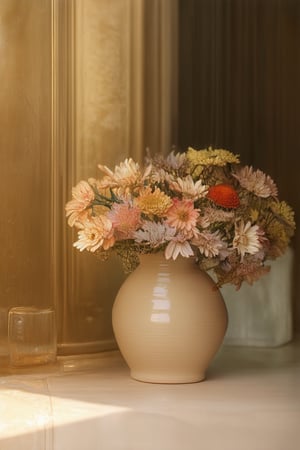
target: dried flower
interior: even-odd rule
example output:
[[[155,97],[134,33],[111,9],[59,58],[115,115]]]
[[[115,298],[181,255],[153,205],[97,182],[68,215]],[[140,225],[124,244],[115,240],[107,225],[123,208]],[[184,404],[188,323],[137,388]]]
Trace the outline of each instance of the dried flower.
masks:
[[[186,159],[186,154],[184,153],[178,153],[176,155],[174,151],[173,151],[167,156],[166,161],[166,162],[169,167],[169,168],[177,170],[183,165]]]
[[[186,234],[192,235],[197,232],[196,226],[199,215],[198,210],[194,208],[194,203],[190,200],[179,200],[175,197],[173,200],[173,205],[168,209],[166,223],[180,231]]]
[[[218,222],[226,222],[231,221],[234,217],[234,211],[225,211],[222,209],[218,209],[211,207],[207,207],[202,211],[203,215],[203,218],[207,221],[210,226],[211,223]]]
[[[225,166],[228,164],[239,163],[239,159],[238,155],[234,155],[234,154],[227,150],[221,149],[212,149],[210,146],[208,149],[200,150],[196,150],[189,146],[187,153],[187,157],[191,165],[194,167],[198,165],[205,166]]]
[[[278,221],[282,221],[289,225],[291,227],[292,231],[296,226],[294,216],[295,216],[294,212],[290,206],[284,201],[280,202],[272,202],[270,206],[271,209],[275,216]]]
[[[163,192],[156,186],[153,192],[150,186],[146,186],[148,187],[141,189],[139,196],[135,199],[135,203],[140,209],[144,214],[155,215],[159,217],[164,216],[166,212],[169,208],[171,206],[172,202],[171,198]]]
[[[240,204],[239,196],[234,188],[227,184],[218,184],[210,187],[208,192],[207,197],[208,198],[218,205],[230,209],[237,208]]]
[[[133,234],[136,230],[141,224],[141,210],[127,202],[125,203],[114,203],[110,211],[107,216],[112,222],[116,237],[121,240],[126,239],[132,238]]]
[[[241,186],[251,192],[260,197],[266,198],[271,196],[276,197],[278,193],[277,187],[271,177],[265,174],[259,169],[255,171],[253,169],[251,166],[245,166],[237,171],[237,172],[232,174],[235,178],[239,180]]]
[[[149,246],[155,248],[172,239],[175,235],[176,229],[171,227],[164,222],[157,222],[145,221],[142,225],[140,229],[134,233],[134,238],[137,243],[144,244]]]
[[[68,224],[78,229],[78,239],[73,245],[81,251],[86,250],[96,254],[102,259],[114,252],[121,258],[125,271],[131,271],[139,264],[138,254],[163,251],[167,260],[179,257],[194,257],[202,270],[213,271],[217,278],[218,286],[228,282],[239,288],[243,281],[252,283],[270,269],[264,263],[281,255],[289,244],[295,229],[294,211],[286,202],[278,200],[276,184],[269,176],[248,166],[241,167],[238,156],[224,149],[211,149],[198,150],[189,148],[187,152],[179,153],[172,152],[166,157],[159,155],[148,157],[146,168],[142,168],[130,158],[116,166],[113,171],[106,166],[98,165],[103,174],[102,178],[79,182],[72,190],[72,199],[65,205]]]
[[[197,234],[197,236],[192,242],[199,250],[201,254],[208,258],[212,258],[218,255],[223,248],[224,250],[224,242],[223,242],[219,232],[217,231],[213,233],[208,232],[205,231]]]
[[[194,201],[198,199],[206,196],[208,190],[208,186],[202,184],[202,180],[194,181],[190,174],[184,178],[179,178],[175,181],[170,181],[170,188],[176,192],[182,193],[183,198],[191,199]]]
[[[94,192],[89,183],[85,181],[80,181],[76,186],[72,188],[72,195],[73,199],[66,204],[65,208],[66,212],[66,216],[69,217],[68,222],[69,226],[75,226],[76,222],[80,221],[86,217],[86,210],[91,204],[94,198]]]
[[[245,224],[242,220],[241,222],[235,224],[235,235],[233,241],[233,248],[237,249],[238,252],[241,256],[242,261],[246,253],[253,254],[257,253],[261,248],[260,235],[258,232],[259,228],[256,224],[252,226],[250,221]]]
[[[81,228],[78,233],[79,240],[72,245],[81,251],[87,250],[93,253],[94,252],[101,247],[105,250],[109,250],[108,249],[115,244],[115,239],[113,235],[113,231],[112,222],[105,216],[98,216],[96,217],[92,217],[88,220],[82,224],[82,228]]]
[[[189,242],[184,235],[180,234],[179,234],[171,240],[168,244],[165,251],[165,255],[166,259],[170,259],[172,258],[174,260],[180,255],[184,257],[189,257],[194,255],[194,253]]]
[[[134,162],[131,157],[123,162],[121,162],[119,166],[115,166],[114,172],[111,171],[107,166],[99,164],[98,168],[107,175],[100,182],[101,188],[127,188],[131,186],[139,185],[142,181],[146,179],[149,174],[151,170],[150,164],[145,171],[143,175],[140,170],[139,164]]]

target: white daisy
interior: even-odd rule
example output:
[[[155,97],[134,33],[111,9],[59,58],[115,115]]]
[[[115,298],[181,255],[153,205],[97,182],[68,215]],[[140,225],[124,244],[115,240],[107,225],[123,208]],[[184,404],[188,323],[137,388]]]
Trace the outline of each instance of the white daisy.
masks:
[[[179,254],[183,256],[183,257],[187,257],[194,256],[194,253],[189,242],[187,241],[185,236],[179,234],[172,239],[167,246],[165,250],[165,255],[166,259],[170,259],[171,257],[174,261],[178,256]]]
[[[261,239],[261,233],[257,225],[252,226],[250,221],[248,221],[245,226],[243,219],[241,222],[235,224],[235,235],[233,241],[233,248],[235,248],[241,256],[241,260],[243,261],[244,255],[248,253],[253,255],[260,251],[261,247],[260,237]]]
[[[184,198],[188,198],[194,200],[205,197],[208,191],[209,186],[203,185],[201,180],[194,182],[193,178],[189,175],[184,178],[179,178],[175,181],[170,181],[170,188],[178,192],[182,193]]]
[[[184,153],[177,153],[176,155],[174,151],[173,151],[167,156],[166,161],[170,168],[174,169],[176,170],[180,168],[185,161],[186,159],[186,154]]]

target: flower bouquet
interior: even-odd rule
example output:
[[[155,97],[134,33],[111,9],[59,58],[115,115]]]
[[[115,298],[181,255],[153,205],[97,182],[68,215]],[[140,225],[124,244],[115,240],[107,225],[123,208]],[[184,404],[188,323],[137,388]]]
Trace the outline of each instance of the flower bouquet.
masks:
[[[78,230],[78,239],[73,245],[81,251],[86,250],[106,259],[113,252],[120,256],[126,271],[132,271],[139,263],[139,255],[163,251],[166,259],[176,259],[180,254],[184,257],[194,257],[201,269],[214,271],[218,286],[228,283],[234,284],[238,290],[244,280],[251,284],[270,269],[265,262],[283,254],[295,230],[294,211],[285,201],[279,201],[277,186],[270,176],[250,166],[241,166],[239,156],[223,149],[210,148],[202,150],[189,149],[183,153],[172,152],[166,157],[159,155],[147,157],[144,169],[130,158],[121,163],[112,170],[102,164],[98,166],[103,175],[98,179],[92,178],[78,183],[72,190],[72,199],[66,205],[68,224]]]

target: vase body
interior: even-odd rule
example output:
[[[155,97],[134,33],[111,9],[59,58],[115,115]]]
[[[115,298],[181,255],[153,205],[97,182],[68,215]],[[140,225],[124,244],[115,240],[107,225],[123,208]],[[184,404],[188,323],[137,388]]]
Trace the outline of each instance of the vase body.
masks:
[[[227,327],[227,310],[221,294],[210,277],[199,269],[192,258],[179,257],[174,261],[165,259],[162,253],[141,256],[141,262],[137,269],[125,280],[118,293],[113,306],[112,317],[113,330],[120,350],[130,369],[132,378],[140,381],[158,383],[189,383],[201,381],[205,378],[205,371],[222,343]]]

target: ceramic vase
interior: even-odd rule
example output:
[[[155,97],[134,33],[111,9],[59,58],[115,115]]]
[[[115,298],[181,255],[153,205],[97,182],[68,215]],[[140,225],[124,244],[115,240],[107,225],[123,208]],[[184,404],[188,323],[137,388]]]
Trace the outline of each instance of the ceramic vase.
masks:
[[[192,258],[185,258],[180,256],[175,260],[166,260],[163,253],[141,255],[139,267],[130,274],[121,287],[114,302],[112,314],[112,323],[115,337],[121,352],[130,369],[131,377],[139,381],[157,383],[193,383],[205,379],[205,372],[222,343],[227,327],[227,311],[222,295],[209,275],[199,269]]]

